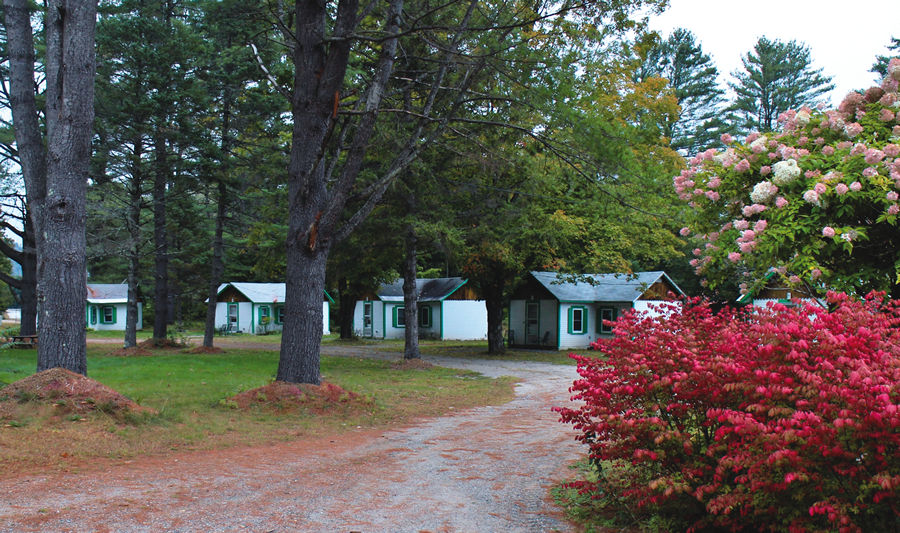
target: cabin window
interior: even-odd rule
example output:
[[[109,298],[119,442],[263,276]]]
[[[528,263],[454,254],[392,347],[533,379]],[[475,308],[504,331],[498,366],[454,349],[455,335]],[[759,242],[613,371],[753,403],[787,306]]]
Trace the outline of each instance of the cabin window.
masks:
[[[116,323],[116,308],[113,306],[104,306],[101,310],[101,324],[112,324]]]
[[[613,334],[613,325],[605,323],[608,321],[615,321],[617,318],[618,310],[614,308],[600,308],[597,317],[597,333],[604,334]]]
[[[275,323],[278,324],[283,324],[284,318],[284,306],[279,306],[275,308]]]
[[[267,322],[263,319],[268,319],[270,315],[270,308],[267,306],[261,306],[259,309],[259,321],[261,324]]]
[[[397,306],[393,308],[393,327],[398,328],[405,328],[405,308],[401,306]]]
[[[98,311],[96,306],[91,306],[90,309],[90,324],[96,324],[98,320]]]
[[[568,333],[574,335],[584,334],[587,333],[586,323],[587,317],[587,308],[582,306],[574,306],[569,308],[568,315],[569,313],[569,324]]]
[[[424,306],[419,309],[419,326],[425,328],[432,328],[432,308],[428,306]]]

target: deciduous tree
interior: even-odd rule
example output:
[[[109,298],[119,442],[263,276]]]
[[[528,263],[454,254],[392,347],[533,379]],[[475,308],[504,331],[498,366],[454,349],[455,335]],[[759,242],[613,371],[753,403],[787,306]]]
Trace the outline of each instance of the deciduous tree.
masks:
[[[322,291],[324,287],[327,255],[333,244],[346,236],[370,213],[388,185],[439,136],[462,110],[488,106],[502,95],[472,93],[470,89],[484,77],[496,77],[506,50],[516,49],[527,39],[536,36],[532,29],[553,19],[568,24],[626,25],[628,12],[644,2],[624,0],[599,4],[491,4],[475,0],[438,5],[398,0],[361,5],[355,0],[342,0],[332,3],[323,1],[296,2],[292,14],[273,9],[295,70],[290,94],[293,128],[288,179],[287,286],[285,326],[277,379],[292,382],[318,383]],[[387,165],[372,171],[379,176],[365,188],[357,189],[370,142],[381,120],[393,115],[414,118],[405,128],[405,141]],[[415,60],[429,67],[412,79],[396,79],[391,76],[407,58],[398,52],[401,41],[423,39],[428,43],[428,57]],[[359,210],[348,219],[342,219],[348,197],[355,193],[366,199]],[[397,86],[412,86],[414,91],[394,91]]]
[[[87,371],[84,307],[86,299],[85,237],[86,191],[91,151],[91,129],[94,116],[95,34],[97,6],[93,0],[48,0],[45,13],[46,47],[46,85],[45,102],[46,124],[46,150],[39,123],[37,100],[35,96],[35,52],[30,5],[24,0],[3,0],[10,61],[10,100],[17,147],[35,231],[37,248],[38,307],[40,315],[40,341],[38,351],[38,371],[59,366],[84,375]]]

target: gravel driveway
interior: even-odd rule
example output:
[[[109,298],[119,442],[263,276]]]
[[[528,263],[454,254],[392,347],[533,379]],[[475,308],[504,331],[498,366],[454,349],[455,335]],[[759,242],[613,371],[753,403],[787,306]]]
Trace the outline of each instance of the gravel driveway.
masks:
[[[514,401],[506,405],[473,409],[451,416],[425,420],[399,430],[360,430],[336,437],[308,439],[262,447],[150,457],[88,473],[27,476],[0,480],[0,532],[38,531],[119,532],[213,532],[236,531],[269,532],[460,532],[471,533],[576,531],[560,518],[560,510],[548,499],[548,487],[567,476],[567,466],[584,453],[570,428],[559,424],[550,407],[568,402],[568,387],[576,376],[575,367],[528,362],[504,362],[425,357],[434,364],[474,370],[490,376],[511,375],[522,378]],[[345,349],[345,355],[362,355]]]

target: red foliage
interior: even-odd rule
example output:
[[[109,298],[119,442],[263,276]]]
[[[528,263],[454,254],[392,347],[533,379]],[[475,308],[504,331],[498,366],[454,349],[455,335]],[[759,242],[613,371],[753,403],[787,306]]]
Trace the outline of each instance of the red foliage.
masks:
[[[581,432],[578,438],[590,446],[591,459],[630,463],[637,475],[623,496],[664,513],[668,508],[698,532],[708,526],[736,531],[897,531],[900,473],[900,303],[873,294],[861,303],[841,294],[829,294],[830,312],[815,305],[788,307],[779,304],[745,313],[727,310],[714,315],[703,301],[687,301],[682,307],[670,306],[667,316],[649,319],[633,312],[615,322],[615,337],[594,344],[608,359],[576,356],[582,378],[572,384],[573,400],[584,400],[582,407],[560,408],[561,418]]]

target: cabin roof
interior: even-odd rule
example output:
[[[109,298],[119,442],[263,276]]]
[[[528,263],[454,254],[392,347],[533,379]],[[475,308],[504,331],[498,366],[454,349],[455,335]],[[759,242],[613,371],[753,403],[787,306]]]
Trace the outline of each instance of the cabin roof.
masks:
[[[532,276],[560,301],[569,302],[633,302],[639,299],[650,286],[659,281],[665,281],[676,290],[678,295],[685,294],[664,271],[651,271],[649,272],[639,272],[631,275],[623,274],[586,274],[582,277],[593,279],[593,284],[586,281],[577,282],[561,281],[557,272],[531,272]]]
[[[87,284],[87,301],[90,303],[125,303],[128,299],[128,288],[127,284]]]
[[[217,294],[221,294],[223,290],[230,286],[236,289],[249,299],[253,303],[285,303],[286,283],[264,283],[242,282],[231,282],[220,285]],[[333,298],[325,290],[325,297],[332,303],[334,303]]]
[[[450,278],[422,279],[416,279],[417,293],[417,301],[423,302],[434,301],[441,301],[445,299],[468,281],[458,277]],[[401,279],[391,284],[382,285],[377,294],[380,300],[387,302],[401,302],[404,300],[403,287],[403,280]]]

